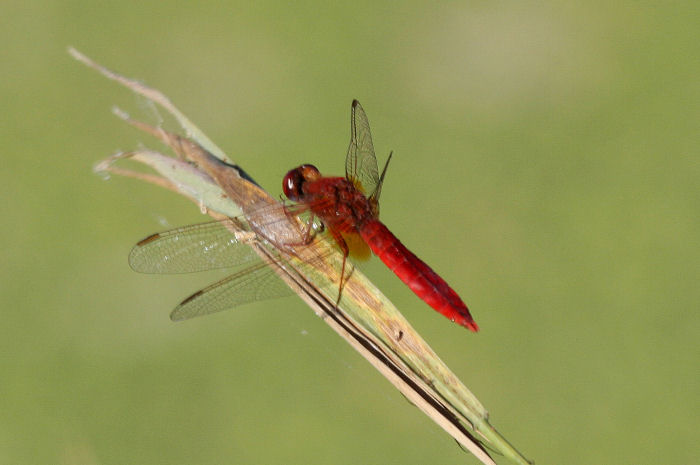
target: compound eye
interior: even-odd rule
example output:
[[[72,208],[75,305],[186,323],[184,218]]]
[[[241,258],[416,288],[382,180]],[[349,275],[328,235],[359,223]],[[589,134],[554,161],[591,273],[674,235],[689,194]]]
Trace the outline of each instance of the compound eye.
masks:
[[[283,179],[283,192],[287,198],[293,201],[300,201],[304,198],[303,186],[305,182],[312,182],[320,178],[320,174],[317,168],[312,165],[306,164],[298,167],[288,172]]]
[[[301,195],[301,185],[303,182],[303,178],[301,175],[299,168],[289,171],[285,176],[283,180],[283,192],[287,198],[293,201],[298,201]]]
[[[321,177],[318,169],[314,165],[308,164],[303,164],[298,169],[300,170],[303,177],[305,181],[314,181]]]

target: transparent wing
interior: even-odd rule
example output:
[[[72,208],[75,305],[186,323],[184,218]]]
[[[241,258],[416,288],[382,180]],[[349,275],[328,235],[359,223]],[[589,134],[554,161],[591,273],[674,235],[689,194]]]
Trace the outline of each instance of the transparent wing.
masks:
[[[363,108],[357,100],[353,100],[351,110],[351,139],[346,158],[346,178],[351,181],[368,196],[373,194],[380,182],[377,163],[372,141],[368,120]]]
[[[185,273],[237,266],[251,263],[259,259],[256,253],[242,240],[236,237],[226,226],[232,220],[225,220],[187,226],[164,232],[154,234],[142,240],[134,246],[129,255],[129,265],[136,271],[144,273],[159,273],[168,274]]]
[[[262,300],[287,296],[292,293],[291,289],[283,282],[271,268],[261,262],[257,265],[232,275],[197,292],[186,299],[171,312],[170,318],[174,321],[184,320],[225,310],[241,305]]]
[[[129,263],[135,271],[147,273],[185,273],[222,268],[235,267],[240,271],[195,293],[183,301],[171,314],[171,320],[182,320],[217,312],[252,302],[291,295],[292,291],[288,287],[267,264],[263,262],[247,243],[255,237],[254,233],[234,235],[228,228],[237,219],[233,218],[225,220],[187,226],[151,235],[135,245],[129,256]],[[294,237],[295,246],[303,242],[303,237]],[[262,230],[274,223],[259,225]]]

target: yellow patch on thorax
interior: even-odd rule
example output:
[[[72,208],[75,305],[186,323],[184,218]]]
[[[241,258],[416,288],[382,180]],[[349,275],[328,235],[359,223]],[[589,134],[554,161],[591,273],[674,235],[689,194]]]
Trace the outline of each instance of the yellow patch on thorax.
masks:
[[[354,260],[368,260],[371,255],[371,251],[368,246],[357,233],[353,232],[341,232],[341,234],[347,245],[348,245],[350,257]]]

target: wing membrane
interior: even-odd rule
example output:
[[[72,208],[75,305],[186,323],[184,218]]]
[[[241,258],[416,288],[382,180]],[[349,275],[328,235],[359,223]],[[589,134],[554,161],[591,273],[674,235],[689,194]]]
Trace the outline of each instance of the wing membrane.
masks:
[[[176,274],[224,268],[248,264],[260,259],[257,255],[244,241],[237,238],[227,227],[231,220],[225,220],[187,226],[155,234],[144,239],[134,246],[129,256],[129,264],[136,272],[149,273]]]
[[[180,321],[225,310],[248,303],[291,295],[292,291],[267,265],[261,263],[253,267],[227,277],[197,292],[186,299],[171,312],[170,318],[174,321]]]
[[[346,158],[346,177],[357,185],[368,196],[374,192],[380,182],[379,179],[378,168],[367,117],[362,107],[358,101],[354,100],[352,104],[351,113],[351,139]]]

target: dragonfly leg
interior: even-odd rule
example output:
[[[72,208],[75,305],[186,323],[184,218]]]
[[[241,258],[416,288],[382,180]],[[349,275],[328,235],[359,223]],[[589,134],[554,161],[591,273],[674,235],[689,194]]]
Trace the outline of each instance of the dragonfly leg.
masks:
[[[341,274],[339,286],[338,295],[335,305],[336,311],[337,309],[342,295],[342,291],[345,285],[351,276],[354,270],[354,266],[348,273],[346,279],[345,271],[348,254],[344,254],[343,258],[343,262],[341,270]]]
[[[315,216],[312,211],[306,226],[302,232],[304,240],[304,245],[310,244],[316,236],[317,232],[313,227]],[[322,227],[321,231],[323,231],[323,223],[321,222]]]
[[[345,271],[348,255],[349,257],[349,248],[345,240],[340,232],[330,227],[330,231],[335,241],[340,248],[343,254],[343,259],[340,276],[339,283],[338,296],[336,300],[335,308],[337,309],[342,295],[342,291],[345,284],[347,280],[345,278]]]
[[[301,228],[300,234],[302,239],[297,243],[289,243],[286,245],[295,246],[308,245],[312,242],[316,235],[317,231],[312,227],[316,216],[311,211],[309,219],[305,226]],[[290,205],[292,206],[283,205],[285,214],[291,222],[296,224],[297,216],[305,211],[310,210],[308,206],[302,204]],[[321,223],[322,226],[320,230],[323,231],[323,223]]]

